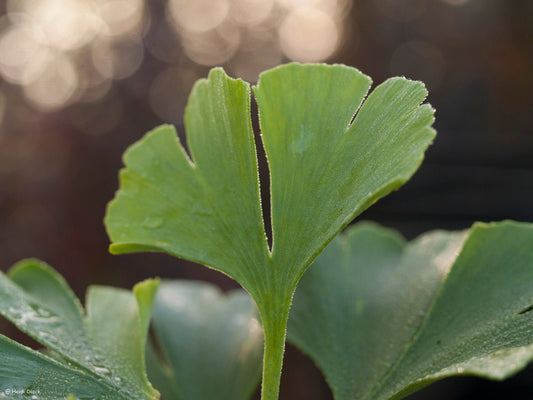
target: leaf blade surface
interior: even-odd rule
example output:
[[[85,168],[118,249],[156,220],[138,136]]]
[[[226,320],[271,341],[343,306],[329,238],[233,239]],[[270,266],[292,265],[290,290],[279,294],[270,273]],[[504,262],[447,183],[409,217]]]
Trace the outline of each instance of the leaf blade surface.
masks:
[[[340,65],[305,65],[293,63],[275,68],[261,75],[254,93],[258,104],[263,139],[270,171],[273,236],[272,253],[268,247],[261,212],[256,154],[250,119],[250,92],[247,83],[227,77],[221,68],[212,70],[207,80],[198,81],[191,93],[185,115],[186,134],[191,156],[189,160],[172,127],[164,126],[153,131],[127,150],[124,157],[125,168],[120,175],[120,188],[107,210],[105,222],[111,241],[110,252],[117,254],[139,251],[161,251],[209,266],[233,277],[252,295],[261,314],[266,341],[263,383],[263,400],[277,399],[288,313],[296,284],[307,267],[336,233],[374,202],[402,184],[414,173],[436,132],[432,129],[433,109],[428,105],[419,106],[427,94],[423,84],[400,78],[389,80],[375,90],[360,107],[371,80],[356,69]],[[350,119],[360,109],[353,124]]]
[[[144,371],[144,343],[147,327],[146,320],[150,313],[151,301],[157,287],[157,281],[148,280],[136,286],[134,295],[124,289],[94,288],[102,294],[97,302],[103,301],[109,306],[97,308],[98,318],[86,318],[79,302],[61,276],[46,264],[35,260],[27,260],[19,263],[6,275],[0,272],[0,314],[30,336],[54,352],[53,357],[39,353],[0,335],[3,344],[0,348],[0,380],[4,394],[17,399],[21,391],[39,391],[39,398],[54,400],[72,394],[77,398],[109,400],[130,398],[154,400],[160,397],[147,380]],[[123,333],[121,344],[117,342],[116,333]],[[116,329],[118,325],[129,328],[127,332]],[[136,338],[128,343],[124,345],[125,338]],[[111,318],[116,326],[111,326]]]
[[[523,368],[533,357],[533,319],[529,313],[522,313],[533,301],[533,226],[526,224],[504,222],[491,224],[477,224],[468,232],[431,232],[406,245],[394,232],[372,225],[362,224],[350,229],[342,238],[336,239],[304,276],[295,297],[289,325],[288,338],[314,359],[324,373],[337,400],[354,399],[399,399],[436,380],[456,374],[471,374],[499,380]]]
[[[256,388],[260,379],[263,344],[263,335],[256,306],[248,294],[240,289],[223,295],[218,288],[204,282],[176,281],[164,281],[156,298],[153,316],[154,336],[164,356],[162,360],[152,348],[153,369],[147,369],[151,379],[160,383],[163,397],[193,400],[207,400],[215,398],[222,400],[249,400]],[[166,359],[169,365],[165,366]]]

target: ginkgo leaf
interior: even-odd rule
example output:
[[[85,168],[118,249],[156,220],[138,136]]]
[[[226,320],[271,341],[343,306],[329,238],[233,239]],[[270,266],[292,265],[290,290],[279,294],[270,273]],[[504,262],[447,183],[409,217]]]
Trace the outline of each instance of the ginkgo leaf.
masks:
[[[262,367],[263,335],[256,306],[248,294],[241,289],[224,294],[216,287],[208,283],[189,281],[164,281],[159,288],[154,305],[152,321],[155,339],[161,354],[160,356],[153,346],[148,346],[147,359],[147,369],[150,380],[161,393],[164,399],[181,400],[249,400],[258,386]]]
[[[0,335],[0,393],[6,398],[22,398],[20,393],[46,400],[64,399],[71,395],[78,399],[108,400],[159,399],[159,394],[148,382],[144,365],[144,349],[152,302],[159,283],[151,279],[134,286],[133,293],[122,289],[94,286],[89,289],[87,297],[87,314],[85,315],[78,300],[61,276],[50,267],[36,260],[27,260],[19,263],[10,270],[7,276],[0,272],[0,314],[54,353],[54,357],[42,354]]]
[[[524,367],[533,357],[533,225],[513,222],[475,224],[469,231],[459,232],[436,231],[425,234],[407,244],[398,233],[378,226],[364,223],[355,226],[334,240],[316,260],[303,277],[295,294],[288,329],[288,339],[310,356],[324,373],[336,400],[371,399],[399,399],[432,382],[453,375],[475,375],[495,379],[503,379]]]
[[[270,170],[273,242],[270,252],[265,234],[261,211],[256,154],[250,115],[250,88],[244,81],[231,79],[219,68],[212,69],[208,78],[196,82],[184,113],[190,159],[178,140],[174,128],[168,125],[157,128],[127,150],[124,156],[125,168],[120,175],[120,190],[108,207],[105,223],[112,242],[110,249],[115,254],[142,251],[160,251],[201,263],[226,273],[238,281],[255,298],[262,320],[266,340],[263,379],[263,400],[277,399],[287,319],[292,296],[299,278],[308,266],[335,234],[372,203],[403,184],[414,172],[422,161],[423,153],[434,137],[432,107],[420,105],[427,95],[424,84],[394,77],[379,86],[363,101],[371,82],[370,78],[353,68],[340,65],[303,65],[294,63],[275,68],[262,74],[254,91],[258,103],[262,135]]]

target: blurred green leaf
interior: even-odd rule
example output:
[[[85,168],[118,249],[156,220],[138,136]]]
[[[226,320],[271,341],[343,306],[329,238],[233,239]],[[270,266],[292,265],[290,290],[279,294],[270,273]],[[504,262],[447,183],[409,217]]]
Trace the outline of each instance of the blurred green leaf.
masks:
[[[148,280],[136,285],[134,293],[121,289],[94,286],[89,289],[87,297],[87,315],[85,316],[78,300],[61,276],[46,264],[35,260],[26,260],[19,263],[10,270],[7,276],[0,272],[0,314],[54,353],[53,357],[42,354],[0,335],[0,393],[6,398],[27,398],[22,395],[34,395],[41,399],[57,400],[72,395],[79,399],[99,399],[103,400],[124,399],[159,399],[159,394],[151,386],[147,379],[144,366],[144,348],[152,299],[158,286],[158,281]]]
[[[275,68],[262,74],[254,91],[258,104],[263,140],[270,168],[273,245],[269,251],[262,220],[256,154],[250,116],[250,88],[244,81],[231,79],[220,68],[212,69],[208,79],[197,82],[190,96],[184,116],[191,161],[177,139],[174,127],[163,126],[154,130],[128,149],[124,156],[125,168],[120,175],[120,189],[108,208],[105,223],[112,242],[110,250],[116,254],[140,251],[161,251],[201,263],[226,273],[238,281],[254,298],[261,314],[266,340],[263,379],[263,400],[277,399],[288,311],[297,282],[307,267],[339,230],[378,199],[402,185],[414,172],[422,161],[423,153],[436,134],[430,126],[433,121],[433,110],[428,104],[420,106],[427,94],[423,84],[395,77],[378,86],[361,106],[372,81],[356,69],[340,65],[302,65],[293,63]]]
[[[288,339],[310,356],[324,373],[336,400],[371,399],[399,399],[436,380],[453,375],[475,375],[495,379],[502,379],[522,369],[533,357],[533,225],[513,222],[475,224],[470,231],[460,232],[437,231],[428,233],[407,244],[398,233],[372,224],[358,224],[333,241],[303,277],[296,292],[289,322]]]
[[[203,282],[181,281],[163,281],[157,294],[153,312],[153,321],[154,335],[159,352],[154,346],[148,346],[147,359],[147,367],[149,378],[156,388],[161,392],[163,399],[182,400],[249,400],[257,388],[261,374],[263,343],[263,335],[256,306],[250,296],[242,290],[236,290],[225,295],[215,286]]]

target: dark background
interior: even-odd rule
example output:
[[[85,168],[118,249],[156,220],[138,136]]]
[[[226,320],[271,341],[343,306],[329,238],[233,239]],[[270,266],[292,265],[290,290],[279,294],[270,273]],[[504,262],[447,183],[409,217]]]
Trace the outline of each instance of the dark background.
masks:
[[[92,0],[12,0],[0,3],[0,264],[3,271],[21,258],[36,257],[48,262],[63,274],[82,299],[88,284],[102,284],[128,287],[147,277],[204,279],[229,289],[236,284],[215,271],[159,254],[142,254],[114,257],[107,253],[108,240],[102,222],[106,205],[117,188],[117,174],[125,148],[161,122],[175,123],[183,135],[182,114],[193,81],[206,75],[212,65],[223,65],[228,73],[254,82],[259,72],[289,60],[339,62],[359,68],[378,83],[395,74],[425,81],[430,91],[429,102],[437,109],[435,125],[438,135],[418,173],[403,188],[379,202],[361,216],[398,229],[409,239],[429,229],[467,229],[473,222],[507,219],[533,221],[533,2],[484,0],[195,0]],[[502,384],[471,378],[448,379],[421,391],[411,399],[533,399],[533,371],[532,367]],[[330,393],[312,362],[289,346],[282,384],[282,399],[331,399]],[[2,319],[0,330],[31,344]]]

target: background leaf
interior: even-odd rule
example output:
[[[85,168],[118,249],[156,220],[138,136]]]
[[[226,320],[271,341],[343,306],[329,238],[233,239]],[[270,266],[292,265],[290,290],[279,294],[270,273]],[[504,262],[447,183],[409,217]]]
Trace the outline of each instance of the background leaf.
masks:
[[[155,387],[160,390],[163,398],[177,400],[249,400],[258,386],[261,372],[261,362],[263,347],[263,335],[256,306],[250,296],[241,290],[236,290],[224,295],[216,286],[202,282],[182,281],[165,281],[161,285],[156,298],[153,314],[154,337],[162,355],[152,346],[148,347],[148,374]]]
[[[533,357],[533,314],[529,311],[533,301],[533,228],[531,224],[504,222],[489,224],[477,224],[468,232],[430,232],[407,244],[396,232],[369,224],[359,224],[334,240],[303,277],[295,296],[289,324],[288,339],[312,357],[324,373],[337,400],[360,399],[398,399],[434,381],[451,375],[468,374],[501,380],[524,367]]]
[[[126,290],[106,287],[91,287],[88,292],[87,302],[88,312],[85,318],[79,302],[66,283],[52,268],[36,260],[27,260],[18,264],[10,270],[8,276],[0,272],[0,314],[12,322],[20,329],[55,353],[54,358],[44,355],[0,335],[0,393],[9,398],[21,398],[21,391],[45,399],[56,400],[72,394],[78,399],[159,399],[159,394],[151,386],[147,379],[144,368],[144,346],[147,328],[146,319],[150,312],[151,302],[158,285],[157,281],[148,280],[137,285],[134,290],[135,296]]]
[[[339,230],[374,202],[402,184],[414,173],[435,133],[431,128],[434,110],[428,105],[419,106],[427,94],[423,84],[400,78],[390,79],[376,89],[361,107],[362,101],[370,86],[370,78],[353,68],[342,66],[287,64],[262,74],[254,91],[259,107],[262,135],[270,169],[273,239],[272,253],[268,248],[261,216],[257,164],[250,118],[250,87],[240,80],[229,79],[221,69],[212,69],[208,79],[197,82],[190,96],[185,115],[187,138],[192,160],[188,159],[171,126],[160,127],[129,148],[124,155],[125,168],[120,174],[120,189],[108,208],[105,222],[112,243],[110,249],[115,254],[137,251],[162,251],[207,265],[226,273],[238,281],[254,298],[261,314],[266,339],[263,384],[263,399],[277,399],[287,319],[292,296],[299,278],[314,258]]]

